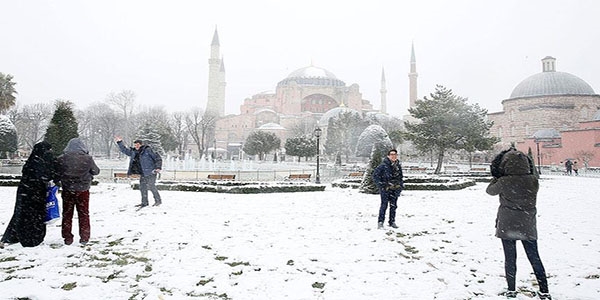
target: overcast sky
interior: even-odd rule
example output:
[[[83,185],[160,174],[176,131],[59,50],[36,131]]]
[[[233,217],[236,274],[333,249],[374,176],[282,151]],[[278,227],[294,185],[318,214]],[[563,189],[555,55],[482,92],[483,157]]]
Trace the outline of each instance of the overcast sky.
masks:
[[[411,42],[415,46],[418,74],[418,95],[420,99],[434,90],[435,84],[441,84],[492,112],[501,111],[501,101],[509,97],[514,87],[525,78],[542,70],[541,59],[546,56],[557,57],[557,70],[574,74],[589,83],[596,92],[600,92],[600,37],[597,18],[600,13],[600,2],[592,0],[561,1],[555,0],[537,1],[400,1],[356,0],[334,1],[318,0],[286,1],[268,0],[174,1],[122,0],[80,1],[73,0],[53,1],[5,1],[2,5],[0,57],[0,72],[14,75],[19,105],[63,99],[71,100],[79,109],[105,99],[108,93],[129,90],[136,92],[138,104],[161,105],[170,111],[183,111],[192,106],[205,107],[207,95],[208,61],[212,36],[217,26],[226,69],[226,113],[237,113],[244,99],[262,91],[275,90],[276,84],[295,70],[313,64],[331,71],[348,85],[358,83],[364,99],[370,100],[376,109],[380,107],[380,79],[383,66],[387,81],[388,112],[398,116],[405,115],[408,103],[408,78]]]

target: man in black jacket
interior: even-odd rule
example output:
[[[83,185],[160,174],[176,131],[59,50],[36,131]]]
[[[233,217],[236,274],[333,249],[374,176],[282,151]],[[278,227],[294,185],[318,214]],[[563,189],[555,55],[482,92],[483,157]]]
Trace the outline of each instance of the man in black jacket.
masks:
[[[395,222],[397,204],[397,200],[404,186],[402,169],[399,161],[397,158],[397,149],[393,149],[388,151],[387,157],[383,161],[373,172],[373,179],[379,188],[380,192],[381,202],[378,219],[378,229],[383,229],[383,225],[388,204],[390,205],[389,220],[389,226],[393,228],[398,228]]]

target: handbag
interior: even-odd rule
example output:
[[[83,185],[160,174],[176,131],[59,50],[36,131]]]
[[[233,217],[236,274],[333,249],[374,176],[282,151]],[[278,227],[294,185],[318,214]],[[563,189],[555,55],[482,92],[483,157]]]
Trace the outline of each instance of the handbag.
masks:
[[[56,194],[59,188],[58,186],[54,185],[47,188],[46,207],[46,216],[44,220],[45,224],[51,224],[60,218],[60,211],[58,201]]]

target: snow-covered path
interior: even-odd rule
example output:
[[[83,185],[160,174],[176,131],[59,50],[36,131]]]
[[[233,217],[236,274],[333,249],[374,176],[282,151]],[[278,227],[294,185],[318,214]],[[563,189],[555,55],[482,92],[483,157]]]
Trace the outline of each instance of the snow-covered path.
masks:
[[[505,289],[501,243],[493,234],[498,199],[485,194],[485,183],[460,191],[405,191],[400,198],[397,221],[399,229],[376,230],[378,196],[361,194],[354,190],[328,189],[324,192],[250,195],[237,195],[162,191],[163,205],[136,211],[133,206],[139,202],[139,191],[134,191],[124,184],[102,184],[91,189],[92,242],[86,247],[63,245],[58,224],[49,226],[45,242],[36,248],[26,249],[18,245],[11,245],[0,251],[0,299],[27,297],[34,299],[410,299],[504,299],[497,295]],[[600,299],[600,246],[598,212],[599,178],[543,177],[538,200],[538,224],[540,253],[549,276],[550,289],[555,299]],[[536,291],[535,281],[523,251],[519,248],[517,285],[526,291],[521,297],[528,300],[527,291]],[[1,187],[0,196],[5,200],[0,207],[0,230],[4,230],[12,214],[16,187]]]

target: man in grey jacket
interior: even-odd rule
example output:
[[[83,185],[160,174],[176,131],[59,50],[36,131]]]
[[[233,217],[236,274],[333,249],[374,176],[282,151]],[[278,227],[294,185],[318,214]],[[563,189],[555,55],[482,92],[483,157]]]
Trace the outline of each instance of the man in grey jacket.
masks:
[[[148,189],[152,192],[155,201],[154,206],[158,206],[162,203],[160,195],[155,185],[158,173],[160,173],[162,168],[162,159],[160,155],[152,150],[152,148],[148,145],[144,145],[142,140],[134,140],[134,147],[125,147],[121,137],[117,136],[115,140],[121,152],[130,157],[128,175],[135,174],[140,174],[140,180],[141,204],[136,205],[137,207],[142,208],[148,206]]]
[[[62,234],[65,244],[69,245],[73,243],[72,224],[72,220],[75,207],[77,210],[79,227],[80,243],[85,244],[89,241],[90,237],[89,198],[89,191],[94,175],[98,175],[100,171],[93,159],[88,153],[88,150],[79,138],[73,138],[68,143],[62,154],[57,158],[59,175],[62,186],[63,211],[62,226]]]

